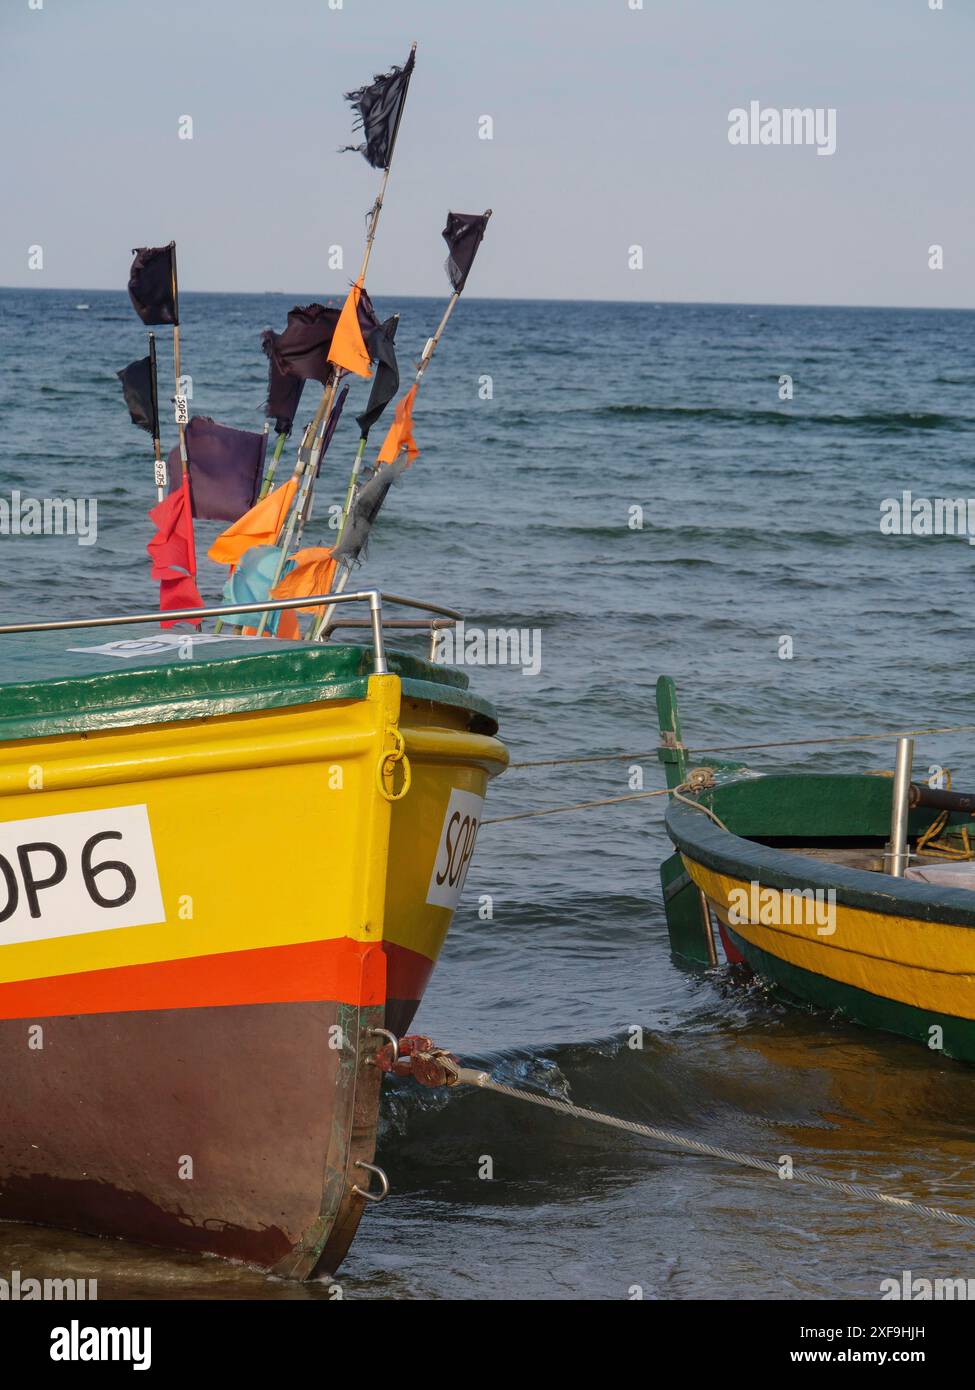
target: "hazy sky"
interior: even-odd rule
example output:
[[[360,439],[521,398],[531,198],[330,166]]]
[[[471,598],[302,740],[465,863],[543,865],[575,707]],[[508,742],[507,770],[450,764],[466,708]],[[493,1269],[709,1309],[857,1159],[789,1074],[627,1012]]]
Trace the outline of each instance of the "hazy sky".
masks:
[[[132,246],[178,240],[181,288],[341,294],[360,258],[364,221],[380,178],[359,155],[335,152],[351,139],[351,118],[341,94],[404,58],[417,38],[417,64],[369,280],[374,294],[443,294],[441,230],[447,208],[495,213],[467,292],[474,295],[975,307],[974,0],[873,0],[642,0],[508,0],[293,0],[32,0],[0,0],[0,102],[4,128],[0,285],[124,288]],[[836,153],[821,157],[813,146],[730,145],[728,113],[753,101],[768,107],[836,108]],[[345,247],[345,270],[327,268],[330,244]],[[944,270],[928,269],[930,245],[944,246]],[[28,270],[29,246],[43,246],[44,270]],[[179,118],[192,116],[194,139],[178,139]],[[643,246],[643,270],[627,267],[632,245]],[[482,116],[493,119],[494,139],[477,137]]]

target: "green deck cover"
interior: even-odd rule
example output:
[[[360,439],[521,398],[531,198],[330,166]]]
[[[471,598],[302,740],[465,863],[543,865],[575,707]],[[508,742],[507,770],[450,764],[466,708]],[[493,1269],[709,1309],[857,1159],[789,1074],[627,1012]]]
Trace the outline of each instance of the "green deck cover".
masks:
[[[328,700],[364,698],[373,660],[372,649],[354,645],[316,644],[236,637],[191,645],[192,656],[182,656],[173,648],[120,657],[92,649],[121,641],[153,641],[159,635],[143,626],[134,626],[0,636],[0,742],[228,714]],[[467,674],[405,653],[386,651],[390,671],[402,677],[404,697],[457,706],[470,712],[476,728],[493,733],[498,726],[492,705],[470,692]]]

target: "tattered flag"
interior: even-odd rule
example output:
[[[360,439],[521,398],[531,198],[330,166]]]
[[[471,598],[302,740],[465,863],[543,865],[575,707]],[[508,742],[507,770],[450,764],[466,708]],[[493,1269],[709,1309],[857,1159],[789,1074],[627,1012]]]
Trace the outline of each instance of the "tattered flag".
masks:
[[[408,460],[404,458],[392,463],[375,467],[358,492],[341,539],[333,550],[334,560],[344,560],[351,564],[360,558],[372,528],[391,486],[401,475],[408,465]]]
[[[304,377],[282,371],[273,353],[273,342],[276,336],[270,328],[262,333],[262,346],[269,359],[269,374],[267,399],[265,405],[265,416],[274,418],[275,434],[291,435],[305,382]]]
[[[136,248],[130,272],[128,291],[132,304],[143,323],[149,326],[164,324],[178,325],[179,321],[176,279],[176,244],[172,241],[168,246],[157,248]]]
[[[363,440],[367,438],[371,428],[379,418],[399,388],[399,372],[394,345],[399,319],[399,315],[394,315],[373,331],[366,342],[370,357],[378,363],[366,410],[356,417]]]
[[[467,214],[448,212],[446,225],[442,235],[448,246],[449,254],[445,266],[450,282],[455,292],[462,292],[479,246],[484,235],[490,212],[482,214]]]
[[[396,407],[395,415],[378,455],[378,463],[392,464],[397,459],[404,447],[407,451],[407,465],[413,462],[420,452],[415,442],[412,431],[413,425],[412,412],[418,386],[414,384]]]
[[[271,596],[278,599],[304,597],[330,593],[337,565],[332,548],[320,547],[311,547],[297,551],[292,558],[292,567],[288,573],[274,589]],[[321,607],[309,606],[298,611],[320,615]]]
[[[363,143],[343,147],[343,151],[356,151],[362,153],[372,168],[385,169],[389,167],[397,131],[415,62],[415,57],[412,51],[403,68],[394,67],[388,74],[377,74],[372,84],[344,94],[358,114],[353,129],[364,133]]]
[[[340,309],[316,303],[305,306],[296,306],[288,312],[286,329],[280,335],[267,328],[262,335],[262,346],[274,369],[283,376],[296,376],[306,380],[316,380],[324,385],[330,378],[331,372],[328,357],[334,331],[340,317]]]

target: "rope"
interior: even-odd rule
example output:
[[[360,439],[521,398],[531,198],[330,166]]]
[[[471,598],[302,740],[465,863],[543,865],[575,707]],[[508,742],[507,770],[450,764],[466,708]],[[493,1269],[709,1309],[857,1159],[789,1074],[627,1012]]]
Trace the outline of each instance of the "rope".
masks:
[[[472,1085],[584,1120],[622,1130],[690,1152],[753,1169],[781,1178],[780,1166],[773,1161],[723,1148],[664,1129],[612,1116],[575,1105],[570,1102],[514,1088],[493,1080],[486,1073],[460,1067],[457,1084]],[[975,1229],[975,1219],[953,1212],[891,1195],[873,1187],[827,1178],[810,1171],[793,1169],[790,1180],[904,1209],[920,1216],[940,1220],[956,1226]]]
[[[604,806],[651,797],[666,796],[669,789],[663,789],[598,800],[568,804],[555,807],[485,819],[481,825],[495,824],[583,809]]]
[[[694,755],[771,749],[776,748],[871,741],[903,737],[968,732],[975,732],[975,725],[963,725],[921,728],[909,730],[775,741],[771,742],[694,748]],[[559,759],[550,759],[510,763],[508,770],[553,766],[561,766],[622,760],[651,760],[657,756],[657,749],[650,751],[597,755]]]
[[[655,790],[603,799],[569,804],[494,818],[485,819],[481,825],[495,824],[608,805],[648,798],[671,795],[697,810],[702,811],[724,830],[728,829],[714,812],[702,804],[692,801],[681,794],[683,790],[699,791],[715,786],[715,779],[710,769],[698,768],[689,773],[686,781],[676,788]]]

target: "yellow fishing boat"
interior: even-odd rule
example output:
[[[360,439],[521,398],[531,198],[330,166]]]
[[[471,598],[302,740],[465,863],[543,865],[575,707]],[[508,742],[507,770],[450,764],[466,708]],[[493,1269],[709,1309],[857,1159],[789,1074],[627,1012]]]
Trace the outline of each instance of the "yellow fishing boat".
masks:
[[[334,1271],[350,1244],[365,1202],[384,1195],[386,1179],[373,1163],[381,1077],[374,1055],[410,1024],[449,927],[471,859],[488,781],[508,762],[493,710],[456,670],[384,649],[380,595],[333,595],[331,602],[370,602],[373,646],[145,634],[142,626],[79,634],[90,623],[18,625],[0,632],[0,1216],[249,1260],[293,1278]]]
[[[700,965],[718,964],[717,937],[731,965],[743,965],[768,982],[782,998],[835,1011],[862,1025],[922,1041],[931,1052],[975,1063],[975,856],[970,837],[975,795],[911,782],[912,738],[899,737],[894,779],[867,774],[790,772],[761,775],[707,758],[696,767],[682,737],[673,680],[663,675],[656,686],[662,742],[659,750],[673,798],[665,822],[676,852],[660,868],[671,945],[675,955]]]

